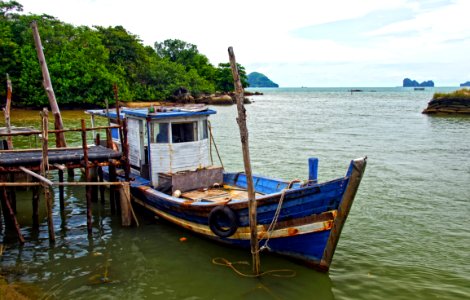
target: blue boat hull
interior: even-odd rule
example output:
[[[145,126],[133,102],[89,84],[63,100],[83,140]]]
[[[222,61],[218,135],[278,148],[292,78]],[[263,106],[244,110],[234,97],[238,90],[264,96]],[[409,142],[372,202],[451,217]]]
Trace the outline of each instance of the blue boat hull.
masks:
[[[254,175],[255,192],[262,193],[256,197],[257,207],[257,230],[261,248],[282,255],[301,261],[307,265],[325,271],[329,269],[343,225],[347,217],[366,165],[366,158],[352,161],[345,177],[322,183],[310,182],[305,184],[295,183],[287,189],[289,182]],[[250,234],[248,204],[248,199],[230,200],[224,203],[208,201],[188,201],[187,199],[177,198],[158,191],[150,186],[145,180],[137,176],[131,184],[131,193],[135,202],[143,206],[162,218],[207,238],[230,245],[250,248]],[[241,189],[246,188],[246,179],[243,173],[225,173],[223,183]],[[229,207],[228,214],[225,218],[217,219],[220,224],[211,224],[215,220],[212,215],[216,209],[223,214],[228,210],[222,207]],[[230,232],[223,231],[227,228],[234,229]],[[223,232],[217,232],[217,228]]]

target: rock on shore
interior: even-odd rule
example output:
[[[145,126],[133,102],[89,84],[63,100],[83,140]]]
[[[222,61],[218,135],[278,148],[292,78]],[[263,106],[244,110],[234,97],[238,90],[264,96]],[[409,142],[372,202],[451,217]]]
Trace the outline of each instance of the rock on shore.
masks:
[[[436,93],[433,98],[428,104],[427,108],[423,110],[422,114],[434,114],[438,113],[455,114],[470,114],[470,90],[463,89],[452,93],[446,94]]]

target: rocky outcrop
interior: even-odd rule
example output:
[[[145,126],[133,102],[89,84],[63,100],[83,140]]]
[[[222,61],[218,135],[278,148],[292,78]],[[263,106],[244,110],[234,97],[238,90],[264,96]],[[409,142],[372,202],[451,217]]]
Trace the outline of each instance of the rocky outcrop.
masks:
[[[249,87],[270,87],[277,88],[280,86],[279,85],[270,80],[268,77],[261,73],[256,72],[252,72],[247,76],[248,84],[249,82]]]
[[[431,80],[420,83],[415,80],[412,80],[408,78],[405,78],[403,81],[403,87],[434,87],[434,82]]]
[[[451,93],[437,93],[434,95],[432,100],[428,103],[428,108],[424,109],[422,113],[427,114],[434,114],[438,113],[451,114],[470,114],[470,91],[466,89],[462,89]]]
[[[199,97],[195,98],[194,103],[199,103],[213,105],[229,105],[236,104],[236,100],[235,95],[234,93],[215,93],[217,94],[205,95],[200,95]],[[244,100],[244,104],[248,104],[252,102],[249,99],[245,97]]]

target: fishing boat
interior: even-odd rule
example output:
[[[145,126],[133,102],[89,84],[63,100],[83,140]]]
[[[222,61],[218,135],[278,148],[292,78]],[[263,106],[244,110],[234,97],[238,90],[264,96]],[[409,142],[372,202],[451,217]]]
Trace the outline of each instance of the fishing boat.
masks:
[[[92,117],[101,116],[116,120],[125,119],[127,124],[132,201],[154,213],[159,217],[206,238],[230,245],[250,248],[250,234],[247,183],[247,178],[243,172],[227,172],[221,167],[212,162],[212,142],[208,119],[217,112],[202,105],[142,108],[137,109],[123,108],[119,114],[98,110],[87,111]],[[325,271],[329,269],[342,229],[348,215],[366,166],[366,157],[351,161],[344,177],[318,183],[318,158],[308,159],[309,177],[304,181],[288,181],[262,176],[254,175],[253,179],[257,209],[257,232],[261,250],[283,255],[299,261],[308,266]],[[117,132],[113,135],[118,145],[119,141]],[[124,180],[122,172],[119,177]]]

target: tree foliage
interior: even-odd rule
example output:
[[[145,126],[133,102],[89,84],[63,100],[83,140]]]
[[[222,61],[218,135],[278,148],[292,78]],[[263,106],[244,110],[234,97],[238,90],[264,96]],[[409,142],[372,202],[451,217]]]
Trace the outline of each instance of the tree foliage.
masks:
[[[47,105],[48,101],[42,85],[42,75],[32,35],[31,21],[37,22],[50,75],[58,103],[65,106],[104,106],[104,100],[108,99],[112,103],[114,98],[112,89],[113,83],[118,85],[120,99],[124,101],[141,100],[163,100],[169,98],[177,89],[184,88],[194,95],[233,90],[233,81],[228,64],[221,64],[216,68],[209,61],[207,57],[198,51],[197,46],[177,39],[154,43],[154,47],[144,45],[138,36],[131,33],[121,26],[109,27],[96,26],[92,27],[70,25],[48,15],[20,14],[23,8],[21,4],[15,1],[0,1],[0,81],[5,87],[6,73],[10,75],[14,87],[13,100],[16,105],[37,106]],[[243,67],[239,66],[242,79],[246,87],[246,75]],[[5,89],[0,89],[0,97],[5,96]]]

